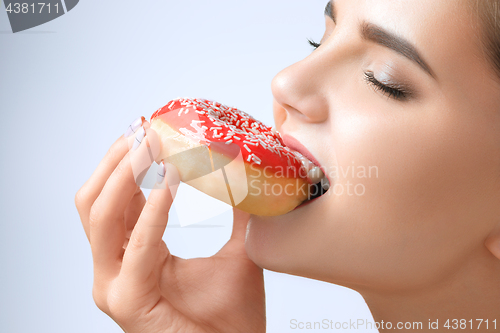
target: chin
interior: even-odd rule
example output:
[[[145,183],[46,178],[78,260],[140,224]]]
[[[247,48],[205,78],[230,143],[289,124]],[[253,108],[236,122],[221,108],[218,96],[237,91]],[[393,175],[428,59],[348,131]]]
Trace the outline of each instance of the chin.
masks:
[[[332,198],[327,195],[323,195],[299,206],[295,209],[285,214],[277,216],[262,216],[252,215],[249,222],[246,236],[245,245],[247,253],[250,259],[262,268],[274,271],[291,274],[304,276],[303,268],[311,265],[311,257],[317,249],[315,249],[317,242],[315,241],[317,233],[321,231],[321,225],[320,221],[325,221],[327,216],[326,209]]]

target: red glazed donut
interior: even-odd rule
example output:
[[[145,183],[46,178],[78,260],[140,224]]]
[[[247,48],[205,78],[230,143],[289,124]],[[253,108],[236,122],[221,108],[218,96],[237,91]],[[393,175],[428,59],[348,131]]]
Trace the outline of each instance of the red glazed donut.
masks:
[[[279,133],[240,110],[210,100],[181,98],[171,101],[151,116],[151,129],[155,130],[160,140],[160,152],[155,162],[163,161],[175,165],[179,172],[180,180],[219,200],[252,214],[269,216],[285,214],[311,197],[311,185],[319,182],[324,176],[321,170],[300,154],[285,146]]]

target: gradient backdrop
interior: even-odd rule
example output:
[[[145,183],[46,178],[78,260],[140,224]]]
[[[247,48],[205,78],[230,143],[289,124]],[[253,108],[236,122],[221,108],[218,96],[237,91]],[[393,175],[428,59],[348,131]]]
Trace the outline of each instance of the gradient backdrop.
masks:
[[[82,0],[71,12],[43,25],[16,34],[12,34],[3,2],[0,8],[0,143],[0,332],[12,333],[39,332],[105,333],[121,332],[120,328],[96,307],[92,298],[92,264],[91,253],[74,204],[75,193],[91,174],[110,146],[140,114],[148,117],[171,99],[181,96],[210,98],[241,109],[270,125],[273,123],[270,81],[282,69],[308,55],[312,50],[305,38],[321,39],[324,27],[323,10],[327,0],[184,1],[110,1]],[[290,328],[290,320],[307,321],[373,319],[361,295],[346,288],[297,277],[265,271],[267,300],[268,332],[297,332]],[[188,227],[179,227],[180,207],[189,199],[181,193],[164,238],[173,254],[186,258],[212,255],[228,240],[231,230],[231,212],[227,210],[217,216]]]

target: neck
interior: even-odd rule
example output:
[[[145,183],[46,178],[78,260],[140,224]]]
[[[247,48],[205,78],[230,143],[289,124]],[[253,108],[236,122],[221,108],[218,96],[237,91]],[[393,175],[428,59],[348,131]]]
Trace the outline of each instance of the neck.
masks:
[[[381,332],[395,330],[398,322],[408,327],[402,327],[405,332],[448,332],[452,331],[471,332],[493,332],[500,331],[500,261],[484,248],[482,248],[472,255],[460,269],[451,275],[436,283],[402,292],[384,292],[360,291],[372,312],[375,322],[387,324],[379,328]],[[387,327],[389,321],[393,328]]]

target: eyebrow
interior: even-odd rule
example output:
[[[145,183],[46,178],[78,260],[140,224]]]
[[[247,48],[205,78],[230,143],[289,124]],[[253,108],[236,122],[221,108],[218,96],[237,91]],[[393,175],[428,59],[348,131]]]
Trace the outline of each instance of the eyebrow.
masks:
[[[334,22],[334,23],[336,22],[334,8],[333,4],[333,0],[330,1],[329,0],[326,6],[324,11],[324,15],[331,18]]]
[[[371,41],[380,45],[388,48],[400,54],[416,63],[426,72],[433,78],[434,76],[433,72],[428,64],[424,61],[422,57],[415,47],[409,42],[403,38],[387,31],[376,25],[368,22],[363,22],[361,25],[361,34],[362,38],[368,41]],[[324,14],[336,23],[336,15],[334,3],[334,0],[329,0],[325,8]]]
[[[432,77],[434,77],[433,73],[430,68],[420,55],[416,48],[403,38],[390,33],[371,23],[363,22],[361,28],[361,36],[365,39],[386,47],[402,55],[416,63]]]

